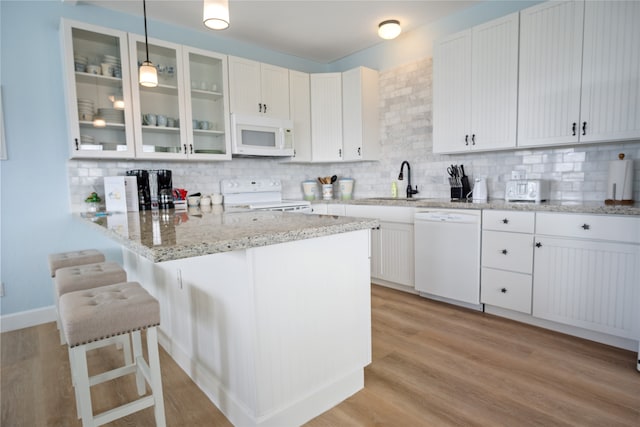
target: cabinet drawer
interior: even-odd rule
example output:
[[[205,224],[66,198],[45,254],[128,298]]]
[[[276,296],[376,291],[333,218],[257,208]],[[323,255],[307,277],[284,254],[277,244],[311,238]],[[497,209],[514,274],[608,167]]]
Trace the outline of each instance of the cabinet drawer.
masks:
[[[629,216],[614,216],[571,214],[545,213],[536,213],[536,234],[602,240],[636,243],[640,243],[640,218]]]
[[[534,222],[535,214],[532,212],[497,211],[491,210],[483,210],[483,229],[488,230],[505,231],[525,233],[534,233]]]
[[[482,236],[482,266],[530,274],[532,273],[533,255],[533,235],[529,234],[509,233],[494,231],[483,231]]]
[[[529,314],[531,314],[532,288],[532,275],[510,272],[483,267],[481,274],[481,301],[482,303],[504,308]]]

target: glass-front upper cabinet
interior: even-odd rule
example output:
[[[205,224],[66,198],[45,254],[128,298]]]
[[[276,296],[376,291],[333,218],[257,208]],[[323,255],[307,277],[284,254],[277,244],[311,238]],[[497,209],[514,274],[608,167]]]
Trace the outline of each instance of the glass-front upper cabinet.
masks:
[[[216,160],[231,160],[228,104],[227,69],[227,56],[194,48],[183,47],[183,56],[185,75],[186,110],[189,119],[185,126],[187,130],[187,150],[190,158]]]
[[[136,157],[141,158],[151,158],[155,159],[170,158],[186,159],[188,149],[185,124],[187,120],[184,107],[184,77],[182,59],[182,46],[154,39],[149,39],[149,59],[158,70],[158,87],[144,87],[139,84],[137,69],[147,59],[144,36],[129,34],[129,41],[130,63],[137,72],[131,74],[131,81],[134,109],[137,113],[133,117],[135,133]]]
[[[131,98],[129,58],[127,54],[127,38],[126,33],[119,31],[63,19],[61,19],[61,34],[63,47],[67,114],[70,140],[71,158],[129,158],[134,157],[133,119]]]

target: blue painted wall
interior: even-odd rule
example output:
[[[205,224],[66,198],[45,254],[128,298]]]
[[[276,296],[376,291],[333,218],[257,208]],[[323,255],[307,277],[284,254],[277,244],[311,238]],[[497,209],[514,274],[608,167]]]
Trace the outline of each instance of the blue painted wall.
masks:
[[[48,253],[91,247],[104,251],[109,259],[120,260],[120,247],[70,216],[67,176],[68,151],[59,30],[59,24],[62,17],[136,33],[144,33],[140,17],[130,16],[84,4],[71,5],[58,1],[13,1],[1,0],[0,5],[0,83],[2,87],[5,132],[9,159],[0,162],[0,267],[6,295],[0,299],[0,314],[4,315],[47,307],[53,305],[53,292],[46,261]],[[392,42],[386,42],[331,64],[322,64],[228,40],[213,33],[209,34],[152,21],[148,23],[152,37],[192,46],[254,59],[308,72],[340,71],[359,65],[385,69],[430,55],[432,39],[525,7],[535,2],[492,2],[478,5],[471,11],[429,27],[423,27]]]

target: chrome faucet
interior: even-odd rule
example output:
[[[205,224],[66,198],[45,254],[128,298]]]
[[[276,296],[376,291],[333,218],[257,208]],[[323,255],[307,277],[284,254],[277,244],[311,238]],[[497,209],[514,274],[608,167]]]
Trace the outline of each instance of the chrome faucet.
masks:
[[[415,189],[412,188],[411,183],[411,171],[409,162],[405,160],[406,161],[403,161],[401,165],[401,169],[398,178],[398,180],[403,180],[403,170],[406,163],[407,169],[408,178],[407,182],[406,197],[408,198],[412,198],[413,194],[417,194],[418,192],[417,184]]]

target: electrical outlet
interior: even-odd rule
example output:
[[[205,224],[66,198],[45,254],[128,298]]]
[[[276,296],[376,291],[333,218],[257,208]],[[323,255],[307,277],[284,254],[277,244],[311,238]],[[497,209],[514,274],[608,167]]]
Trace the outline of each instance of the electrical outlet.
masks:
[[[4,297],[5,296],[5,292],[4,283],[2,282],[0,282],[0,297]]]

